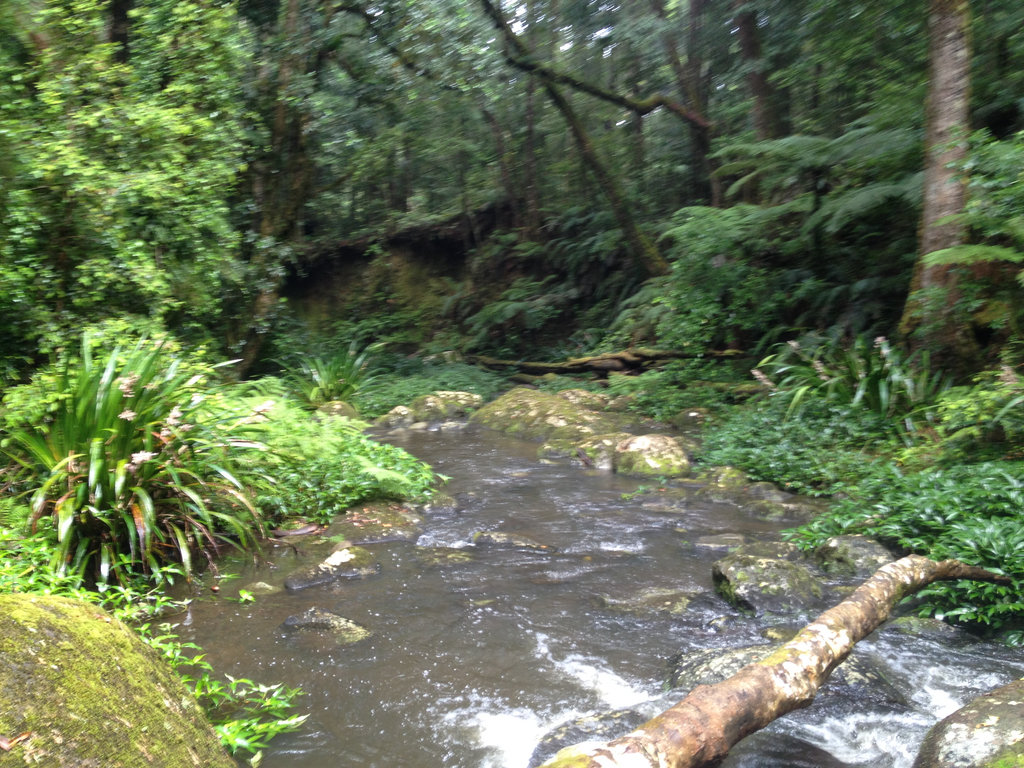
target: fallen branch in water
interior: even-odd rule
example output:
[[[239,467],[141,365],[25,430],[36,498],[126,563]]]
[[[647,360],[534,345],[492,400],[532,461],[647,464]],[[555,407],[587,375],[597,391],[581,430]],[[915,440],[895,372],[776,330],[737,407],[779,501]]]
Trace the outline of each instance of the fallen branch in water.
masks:
[[[809,705],[832,671],[846,658],[856,643],[885,622],[899,601],[934,581],[960,579],[1007,583],[1009,578],[953,560],[938,562],[914,554],[882,567],[845,600],[819,616],[768,658],[749,665],[719,684],[699,686],[678,703],[629,734],[609,742],[590,742],[563,749],[541,768],[701,768],[717,765],[737,742],[786,713]]]

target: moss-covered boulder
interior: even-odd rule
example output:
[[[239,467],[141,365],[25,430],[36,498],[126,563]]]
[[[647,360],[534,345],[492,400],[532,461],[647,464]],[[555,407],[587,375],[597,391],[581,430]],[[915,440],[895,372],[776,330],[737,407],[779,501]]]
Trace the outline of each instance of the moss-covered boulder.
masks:
[[[607,470],[616,470],[618,461],[618,446],[633,436],[628,433],[617,433],[597,435],[579,440],[574,441],[574,449],[581,462],[596,469]]]
[[[913,768],[1024,768],[1024,678],[979,697],[933,726],[924,739]]]
[[[374,555],[366,549],[342,542],[321,562],[296,570],[285,579],[284,586],[288,591],[293,592],[338,581],[364,578],[377,573],[379,566]]]
[[[633,435],[618,443],[615,452],[615,470],[623,474],[653,477],[682,477],[688,475],[690,470],[690,463],[686,452],[677,440],[671,436],[659,434]]]
[[[330,401],[323,404],[317,408],[317,412],[324,415],[351,420],[359,420],[360,416],[356,408],[346,401]]]
[[[895,560],[893,554],[879,542],[861,535],[845,535],[830,538],[816,549],[814,553],[815,559],[824,570],[830,573],[861,578],[867,578],[881,567]]]
[[[473,413],[469,420],[492,429],[528,439],[547,440],[554,438],[584,438],[592,435],[623,431],[632,420],[620,414],[592,410],[584,406],[578,398],[520,387],[510,391]]]
[[[407,428],[416,425],[426,425],[455,420],[464,419],[482,404],[483,398],[477,394],[460,391],[439,390],[431,394],[420,396],[407,406],[397,406],[376,420],[375,425],[388,428]]]
[[[813,572],[810,566],[803,563],[799,549],[791,544],[766,542],[741,546],[724,558],[713,563],[712,574],[716,589],[727,600],[739,608],[756,613],[785,613],[822,607],[823,590],[819,576]]]
[[[178,677],[134,631],[94,606],[56,597],[9,594],[0,597],[0,736],[29,735],[0,756],[3,765],[75,766],[81,768],[232,768],[236,765],[223,748],[197,703]]]

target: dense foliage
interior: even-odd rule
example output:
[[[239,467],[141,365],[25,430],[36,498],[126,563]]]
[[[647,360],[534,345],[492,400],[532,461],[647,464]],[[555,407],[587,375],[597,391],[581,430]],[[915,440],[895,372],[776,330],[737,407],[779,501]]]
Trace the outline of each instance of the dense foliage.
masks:
[[[937,61],[924,3],[766,0],[757,3],[440,0],[329,3],[320,0],[8,0],[0,4],[0,443],[0,532],[47,556],[43,579],[114,592],[192,572],[226,546],[251,546],[265,528],[298,517],[324,522],[365,497],[422,497],[435,479],[422,461],[368,439],[350,422],[309,411],[347,398],[368,418],[439,388],[495,394],[506,382],[459,360],[474,354],[557,359],[641,344],[675,348],[687,359],[637,378],[615,377],[599,383],[661,420],[698,406],[712,412],[703,462],[735,465],[793,490],[850,499],[798,537],[809,544],[838,529],[874,532],[898,547],[985,564],[1019,577],[1019,509],[976,490],[996,483],[1016,489],[1024,426],[1024,390],[1019,377],[1024,309],[1024,5],[1013,0],[932,5],[973,28],[957,58]],[[926,610],[993,627],[1017,617],[1017,602],[996,587],[932,589]],[[935,131],[943,103],[927,108],[930,66],[949,69],[968,61],[971,103]],[[929,171],[964,193],[963,202],[929,220]],[[0,555],[0,584],[6,585],[21,561],[6,547]],[[214,705],[247,689],[241,681],[203,694]],[[256,748],[262,735],[225,728],[225,739]],[[765,388],[743,408],[750,369]],[[928,512],[942,493],[958,516]],[[105,328],[98,341],[79,341],[81,327]],[[17,585],[37,589],[35,560]]]

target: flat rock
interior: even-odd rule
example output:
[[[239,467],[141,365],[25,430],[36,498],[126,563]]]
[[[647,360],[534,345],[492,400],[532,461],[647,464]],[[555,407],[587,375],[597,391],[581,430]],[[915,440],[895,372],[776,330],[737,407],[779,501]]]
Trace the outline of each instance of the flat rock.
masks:
[[[338,546],[321,562],[298,570],[289,575],[284,582],[285,589],[292,592],[331,583],[339,580],[364,578],[377,572],[379,567],[373,554],[363,548],[344,544]]]
[[[470,418],[474,422],[493,429],[528,439],[547,440],[555,438],[585,438],[589,436],[622,431],[632,420],[620,414],[591,410],[583,406],[583,397],[574,402],[570,398],[542,391],[521,387],[512,390],[474,412]]]
[[[550,553],[556,552],[557,548],[543,543],[524,535],[514,533],[497,531],[479,531],[472,534],[472,541],[475,546],[490,546],[511,548],[523,550]]]
[[[415,541],[422,532],[420,525],[422,518],[411,507],[394,502],[375,502],[351,508],[343,515],[336,518],[328,528],[324,535],[337,542],[345,542],[358,545],[395,541]]]

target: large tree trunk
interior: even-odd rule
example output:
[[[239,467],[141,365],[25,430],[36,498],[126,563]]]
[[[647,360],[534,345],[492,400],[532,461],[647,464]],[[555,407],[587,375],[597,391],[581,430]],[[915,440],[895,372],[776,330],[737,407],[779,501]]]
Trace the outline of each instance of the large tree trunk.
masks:
[[[737,742],[791,710],[808,706],[833,669],[841,663],[857,643],[884,622],[901,599],[935,581],[961,578],[1005,582],[1007,578],[952,560],[937,562],[914,554],[881,568],[849,597],[811,622],[793,639],[764,660],[749,665],[727,680],[711,686],[698,686],[685,699],[626,736],[601,744],[587,744],[566,748],[544,764],[544,768],[697,768],[717,765]]]
[[[930,0],[929,15],[930,55],[929,87],[926,114],[926,161],[922,215],[919,236],[919,254],[900,329],[916,346],[925,346],[951,357],[953,363],[967,364],[976,354],[976,344],[971,337],[967,314],[960,305],[961,294],[956,266],[944,265],[926,266],[925,257],[932,252],[962,244],[964,232],[962,224],[954,218],[963,212],[966,196],[966,185],[959,168],[966,157],[969,128],[969,104],[971,49],[969,33],[970,17],[968,0]]]

